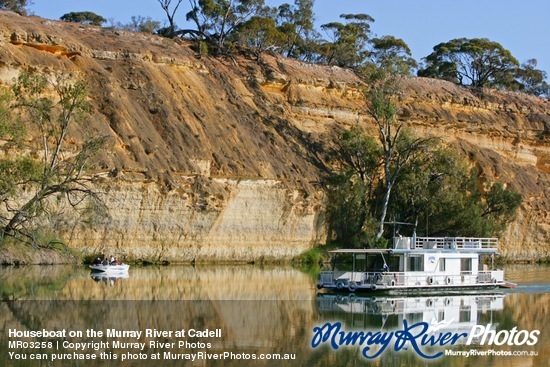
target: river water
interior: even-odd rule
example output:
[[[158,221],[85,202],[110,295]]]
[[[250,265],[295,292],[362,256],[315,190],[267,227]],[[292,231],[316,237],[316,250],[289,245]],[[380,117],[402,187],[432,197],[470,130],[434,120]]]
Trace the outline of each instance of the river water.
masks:
[[[131,267],[127,278],[94,278],[86,267],[61,266],[9,267],[0,270],[0,366],[269,366],[500,366],[550,366],[550,266],[517,265],[505,267],[506,280],[518,283],[517,289],[486,294],[400,297],[318,293],[314,272],[279,266],[203,266]],[[343,345],[341,338],[323,338],[329,327],[336,328],[350,336],[365,336],[364,342],[348,340],[349,345]],[[23,334],[32,330],[34,335]]]

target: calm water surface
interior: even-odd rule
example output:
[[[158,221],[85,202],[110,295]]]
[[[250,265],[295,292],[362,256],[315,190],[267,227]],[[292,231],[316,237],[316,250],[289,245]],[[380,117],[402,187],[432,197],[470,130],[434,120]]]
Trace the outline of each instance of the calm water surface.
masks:
[[[410,366],[550,366],[550,328],[548,324],[550,299],[550,268],[546,266],[518,265],[505,267],[507,280],[518,283],[518,289],[487,294],[402,297],[318,294],[315,277],[305,272],[289,267],[225,266],[205,266],[131,267],[128,278],[93,278],[86,267],[48,266],[0,268],[0,360],[2,366],[204,366]],[[490,324],[490,330],[541,330],[536,345],[467,346],[462,344],[420,348],[427,356],[450,350],[456,352],[476,351],[497,354],[481,356],[442,356],[433,360],[423,359],[408,345],[396,352],[393,343],[375,359],[365,359],[362,347],[341,346],[336,350],[325,343],[315,349],[311,347],[314,328],[328,323],[340,323],[343,330],[388,333],[402,329],[404,325],[425,322],[438,328],[438,332],[455,334],[469,333],[473,326]],[[152,329],[167,331],[221,329],[222,337],[197,337],[177,338],[173,335],[148,338],[119,338],[124,342],[146,342],[145,350],[107,347],[78,351],[106,357],[116,354],[118,359],[88,360],[84,363],[73,359],[51,361],[51,353],[70,355],[74,350],[68,347],[35,350],[10,348],[9,341],[17,339],[8,335],[10,329],[25,330],[71,330],[84,332],[82,337],[68,337],[51,341],[88,342],[113,342],[110,338],[86,335],[86,330],[104,331],[108,329],[141,331]],[[205,352],[222,354],[232,352],[235,359],[205,359],[189,361],[163,359],[165,351],[177,354]],[[265,355],[269,353],[290,354],[291,360],[252,360],[245,357]],[[10,352],[28,356],[33,353],[47,354],[48,360],[16,359]],[[121,360],[122,353],[137,356],[140,352],[147,356],[143,359]],[[174,348],[148,344],[151,340],[176,344]],[[151,356],[158,353],[163,361],[153,361]],[[177,343],[183,340],[192,343],[178,348]],[[508,356],[499,354],[526,353],[522,356]],[[372,355],[379,349],[374,347],[365,354]],[[48,339],[31,338],[20,340],[43,341]]]

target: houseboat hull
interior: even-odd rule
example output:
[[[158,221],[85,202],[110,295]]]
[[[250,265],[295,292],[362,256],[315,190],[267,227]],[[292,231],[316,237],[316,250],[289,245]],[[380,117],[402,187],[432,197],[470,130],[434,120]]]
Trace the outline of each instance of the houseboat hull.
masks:
[[[411,286],[407,287],[403,286],[375,286],[360,286],[349,288],[339,288],[328,286],[318,286],[319,289],[324,288],[329,292],[348,293],[375,294],[403,295],[412,294],[453,294],[476,293],[483,291],[493,291],[504,287],[504,285],[498,284],[491,284],[487,285],[464,285],[442,286]]]

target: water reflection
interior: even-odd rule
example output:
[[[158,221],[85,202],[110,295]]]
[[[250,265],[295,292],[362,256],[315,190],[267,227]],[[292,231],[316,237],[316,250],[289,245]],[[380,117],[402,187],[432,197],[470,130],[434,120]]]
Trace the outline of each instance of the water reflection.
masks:
[[[7,329],[27,330],[71,328],[75,330],[97,329],[142,330],[148,328],[161,330],[196,329],[223,329],[223,338],[211,340],[210,352],[261,353],[294,353],[297,359],[290,361],[213,360],[184,364],[206,366],[327,366],[416,365],[445,366],[479,365],[488,366],[547,366],[550,359],[550,330],[548,326],[550,297],[547,267],[526,267],[511,272],[519,286],[517,293],[503,293],[433,297],[371,297],[323,294],[317,296],[316,279],[292,267],[224,266],[207,266],[132,267],[127,278],[111,279],[93,279],[86,267],[45,267],[0,268],[0,291],[4,302],[0,302],[0,366],[74,366],[76,362],[61,362],[17,361],[9,358]],[[477,324],[490,324],[497,330],[509,330],[516,326],[518,330],[541,330],[538,345],[524,350],[539,352],[537,356],[507,357],[444,357],[428,363],[413,353],[388,351],[375,361],[366,361],[358,348],[344,347],[338,350],[324,347],[314,349],[310,347],[313,328],[328,321],[339,321],[355,330],[389,330],[402,327],[404,318],[411,322],[423,321],[446,330],[465,331]],[[152,365],[150,361],[118,361],[109,361],[107,365],[140,367]],[[147,345],[145,354],[162,353],[163,348]],[[183,366],[182,361],[162,361],[162,366]],[[87,366],[106,365],[106,361],[86,362]],[[181,349],[193,353],[202,350],[199,346]],[[468,346],[452,346],[452,350],[467,350]],[[537,285],[538,292],[521,292]],[[497,349],[514,350],[515,346],[502,346]],[[163,342],[178,342],[173,338],[163,338]],[[103,352],[115,352],[111,347]],[[522,277],[530,280],[522,283]],[[83,342],[92,340],[84,337]]]
[[[403,297],[363,297],[355,295],[320,294],[317,301],[318,309],[324,314],[336,317],[340,314],[352,314],[353,317],[344,316],[337,318],[350,320],[353,327],[372,328],[387,330],[402,328],[404,319],[410,324],[425,322],[434,330],[451,331],[461,333],[469,330],[474,326],[480,323],[491,323],[493,328],[497,326],[493,321],[493,312],[503,310],[504,300],[505,295],[501,293],[478,295],[423,296]]]
[[[112,274],[100,273],[92,272],[90,275],[91,279],[98,283],[102,283],[103,285],[114,286],[121,284],[120,280],[129,278],[129,274]]]
[[[116,286],[104,287],[104,281],[97,282],[90,275],[90,271],[85,267],[63,266],[32,266],[18,268],[10,267],[0,270],[0,292],[3,299],[36,300],[206,300],[314,300],[315,281],[309,275],[291,267],[265,266],[203,266],[131,267],[127,277],[117,277]]]

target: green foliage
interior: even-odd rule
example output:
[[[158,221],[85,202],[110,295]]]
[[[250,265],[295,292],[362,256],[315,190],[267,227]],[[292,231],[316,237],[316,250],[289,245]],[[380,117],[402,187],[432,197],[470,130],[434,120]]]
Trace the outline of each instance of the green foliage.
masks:
[[[326,259],[326,255],[323,249],[319,248],[320,247],[316,247],[306,251],[293,259],[293,262],[303,265],[316,265],[322,263]]]
[[[381,147],[377,143],[375,139],[366,135],[359,125],[355,125],[343,133],[339,142],[337,142],[339,148],[338,153],[342,163],[345,165],[346,169],[358,175],[361,180],[368,186],[370,193],[372,191],[380,164],[382,153]]]
[[[132,31],[147,33],[153,33],[157,32],[160,28],[160,22],[153,20],[150,16],[145,17],[139,16],[131,16],[131,22],[127,24],[123,24],[119,23],[117,25],[118,28],[124,29]]]
[[[295,0],[294,6],[285,3],[279,6],[277,10],[276,21],[278,29],[284,36],[284,40],[280,47],[280,53],[285,56],[312,62],[316,51],[318,35],[315,29],[314,24],[315,16],[313,10],[314,0]]]
[[[3,172],[0,176],[0,200],[3,200],[16,193],[16,189],[22,185],[23,185],[38,181],[42,172],[40,163],[31,157],[23,156],[25,157],[5,158],[0,158],[0,172]]]
[[[484,38],[458,38],[435,46],[432,53],[425,58],[426,67],[418,71],[418,76],[432,77],[444,79],[463,85],[471,85],[476,87],[493,86],[505,86],[509,83],[510,77],[519,65],[519,63],[508,50],[498,43]]]
[[[469,168],[469,162],[453,150],[442,146],[438,140],[431,138],[418,138],[397,119],[398,107],[393,98],[399,90],[398,83],[392,75],[381,69],[371,75],[371,88],[365,93],[369,104],[369,112],[378,130],[378,140],[368,136],[358,125],[343,133],[337,143],[338,148],[333,155],[335,171],[326,183],[328,239],[346,247],[360,247],[381,246],[382,235],[387,234],[386,217],[390,218],[389,223],[410,223],[403,228],[393,228],[409,236],[415,228],[419,235],[464,236],[496,236],[513,217],[522,200],[520,195],[499,183],[492,184],[486,192],[481,192],[478,171]]]
[[[190,0],[192,9],[187,14],[187,20],[195,23],[198,32],[201,37],[215,44],[219,52],[225,52],[227,47],[226,42],[239,26],[261,12],[264,7],[264,0],[241,0],[237,1],[219,0]]]
[[[395,194],[391,202],[389,210],[393,218],[399,221],[416,224],[418,233],[426,235],[475,235],[471,230],[479,225],[473,222],[479,221],[479,196],[477,191],[475,177],[468,167],[467,162],[454,151],[438,145],[434,142],[430,148],[416,155],[410,165],[405,168],[402,175],[395,185]]]
[[[412,57],[411,51],[406,43],[402,39],[398,39],[392,36],[382,36],[384,37],[371,39],[372,49],[370,55],[370,59],[376,67],[391,71],[393,73],[410,75],[417,66],[416,62]]]
[[[7,10],[15,12],[22,15],[27,15],[27,6],[29,5],[29,1],[27,0],[0,0],[0,10]]]
[[[369,210],[366,201],[366,185],[351,172],[336,174],[327,181],[326,188],[327,200],[325,209],[328,226],[328,239],[337,243],[341,246],[350,248],[359,247],[363,247],[367,241]]]
[[[17,145],[21,144],[21,139],[24,135],[26,130],[24,124],[18,123],[12,114],[12,110],[10,105],[13,98],[13,93],[9,90],[2,88],[0,91],[0,136],[2,139],[9,140],[13,143]]]
[[[515,80],[511,81],[509,89],[521,91],[533,95],[550,97],[550,86],[546,81],[547,76],[546,72],[538,69],[536,69],[537,63],[536,59],[529,60],[516,70],[515,75]]]
[[[59,18],[64,21],[92,25],[96,26],[100,26],[107,21],[105,18],[100,15],[94,13],[89,11],[85,11],[81,12],[74,12],[66,13]]]
[[[370,36],[370,24],[375,20],[367,14],[343,14],[339,16],[346,21],[345,23],[337,22],[333,22],[321,25],[322,29],[329,34],[331,41],[327,42],[323,45],[324,50],[324,61],[330,65],[336,65],[344,67],[355,67],[363,64],[369,54],[367,47]]]
[[[244,46],[254,51],[258,58],[260,54],[268,50],[274,50],[285,41],[285,34],[278,29],[274,19],[269,17],[263,17],[255,16],[250,19],[238,27],[235,37],[235,40],[239,45]]]
[[[364,247],[368,241],[367,235],[373,227],[372,213],[369,208],[369,204],[375,199],[374,195],[379,182],[379,169],[382,158],[382,151],[375,139],[366,135],[359,125],[354,125],[351,129],[344,132],[337,143],[338,148],[334,156],[338,170],[330,179],[327,186],[327,217],[329,225],[329,238],[348,247]]]
[[[81,121],[87,110],[87,87],[82,81],[75,80],[69,75],[59,75],[50,83],[50,78],[43,74],[21,73],[13,87],[12,101],[8,104],[10,114],[0,114],[7,116],[8,124],[21,123],[33,127],[36,139],[26,139],[26,144],[23,148],[32,152],[32,155],[14,155],[0,160],[0,168],[4,174],[0,180],[0,198],[4,207],[0,219],[0,237],[9,236],[34,243],[42,243],[44,237],[40,235],[44,222],[57,217],[56,211],[65,201],[69,207],[76,209],[84,203],[95,202],[97,207],[101,206],[96,193],[87,186],[92,178],[83,176],[88,168],[88,160],[103,147],[106,138],[98,136],[92,136],[84,140],[80,148],[70,151],[65,147],[70,125]],[[16,111],[19,120],[12,118]],[[46,228],[54,229],[56,225],[50,225]],[[2,129],[5,138],[7,129]],[[37,141],[41,145],[30,145]]]
[[[517,192],[511,188],[505,188],[504,184],[497,182],[490,187],[485,196],[485,208],[481,216],[484,217],[490,217],[494,223],[495,228],[502,227],[512,219],[515,214],[516,210],[520,205],[523,199],[520,193]]]
[[[479,174],[477,170],[469,168],[469,163],[454,150],[435,144],[428,150],[422,151],[405,170],[395,186],[395,194],[392,199],[389,210],[397,221],[412,223],[416,225],[418,234],[428,236],[496,236],[512,218],[521,202],[521,196],[511,189],[503,190],[503,185],[499,183],[493,184],[488,192],[480,192],[478,182]],[[409,227],[409,234],[413,227]]]

